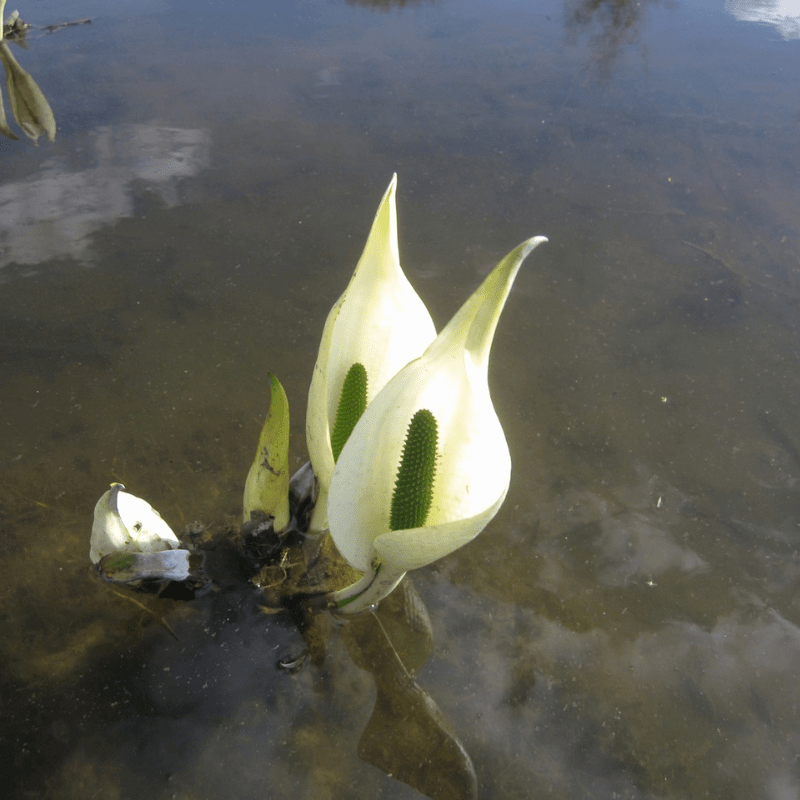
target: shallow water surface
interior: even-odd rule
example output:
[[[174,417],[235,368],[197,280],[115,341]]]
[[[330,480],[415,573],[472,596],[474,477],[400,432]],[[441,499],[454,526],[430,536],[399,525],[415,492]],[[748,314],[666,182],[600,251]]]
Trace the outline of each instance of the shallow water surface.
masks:
[[[270,370],[286,387],[293,414],[291,467],[307,460],[302,420],[323,321],[356,264],[380,196],[396,170],[402,264],[440,328],[502,255],[531,235],[548,235],[518,276],[495,339],[489,380],[515,468],[501,513],[473,543],[412,576],[433,628],[433,652],[415,676],[472,760],[480,798],[799,798],[800,590],[800,349],[800,99],[798,14],[777,4],[449,0],[106,4],[45,1],[18,8],[29,24],[25,46],[7,48],[45,94],[59,130],[34,146],[15,123],[4,84],[5,117],[19,139],[0,138],[0,547],[3,569],[2,773],[14,798],[414,798],[420,793],[359,757],[359,739],[376,701],[376,684],[341,625],[321,617],[318,648],[294,671],[277,669],[306,647],[295,626],[237,586],[192,601],[121,591],[98,580],[88,559],[93,504],[113,480],[152,503],[176,531],[196,522],[217,530],[241,515],[241,493],[268,401]],[[391,728],[383,732],[389,750],[405,747]],[[45,26],[87,18],[92,22],[48,32]],[[454,797],[443,778],[438,796]]]

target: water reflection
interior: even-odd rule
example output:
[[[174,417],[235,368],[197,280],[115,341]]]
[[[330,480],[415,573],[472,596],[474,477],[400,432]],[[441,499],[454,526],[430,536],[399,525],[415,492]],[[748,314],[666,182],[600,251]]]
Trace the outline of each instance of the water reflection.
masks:
[[[707,625],[676,619],[630,631],[624,619],[634,608],[611,614],[607,623],[579,631],[524,603],[489,601],[466,588],[455,592],[445,581],[432,576],[426,587],[435,630],[452,632],[439,646],[448,649],[448,660],[425,674],[426,685],[451,711],[456,728],[470,730],[465,742],[477,764],[492,764],[492,797],[573,796],[610,797],[790,797],[798,786],[792,767],[796,731],[787,736],[800,696],[789,665],[800,656],[800,628],[752,597],[735,613],[724,614]],[[480,718],[480,725],[468,727],[468,721]],[[779,787],[790,794],[770,794]],[[644,587],[655,596],[662,590]]]
[[[0,207],[2,214],[0,225],[0,269],[11,264],[34,265],[56,259],[71,258],[86,264],[95,263],[90,236],[102,226],[135,213],[137,191],[145,191],[168,207],[179,203],[179,187],[181,179],[196,175],[209,164],[210,138],[208,132],[200,129],[184,129],[142,124],[132,124],[123,126],[99,128],[89,134],[89,158],[95,165],[77,172],[54,158],[44,163],[38,173],[32,177],[0,185]]]
[[[565,29],[568,42],[574,42],[581,34],[590,34],[593,48],[593,61],[601,77],[608,77],[617,59],[625,48],[637,44],[640,38],[640,31],[648,9],[659,4],[660,0],[566,0],[564,5],[565,17]]]
[[[366,7],[375,10],[384,11],[388,11],[392,9],[399,9],[416,6],[423,4],[431,4],[437,2],[437,0],[346,0],[348,5]]]
[[[209,165],[183,184],[135,181],[130,160],[123,175],[135,212],[95,231],[89,271],[67,259],[27,267],[38,275],[0,286],[1,553],[4,575],[3,697],[10,796],[85,797],[416,798],[419,793],[357,758],[359,740],[375,708],[375,678],[354,664],[340,630],[330,623],[322,660],[285,672],[307,645],[293,625],[233,588],[187,603],[138,595],[146,611],[95,581],[85,559],[93,501],[116,478],[147,498],[178,527],[240,515],[242,478],[251,460],[271,369],[283,375],[293,407],[302,407],[324,317],[358,255],[375,185],[397,168],[409,190],[400,212],[404,267],[443,321],[479,273],[536,225],[552,242],[535,269],[521,275],[495,353],[492,387],[513,453],[513,482],[501,518],[469,547],[414,577],[435,631],[432,654],[413,678],[434,700],[472,759],[482,800],[536,797],[770,799],[800,797],[797,669],[800,626],[798,268],[797,41],[717,12],[652,3],[631,27],[648,50],[647,69],[622,46],[608,80],[584,86],[588,35],[565,47],[560,3],[432,3],[387,14],[309,0],[270,4],[270,23],[228,27],[209,64],[205,21],[135,17],[113,30],[74,49],[55,36],[20,60],[47,92],[63,64],[65,95],[85,93],[65,65],[88,64],[110,106],[77,103],[53,147],[21,147],[4,162],[0,190],[20,195],[52,158],[77,175],[89,129],[113,142],[114,132],[150,119],[152,128],[204,131]],[[168,206],[159,193],[164,187],[191,193],[192,203]],[[315,82],[334,64],[324,98]]]
[[[775,27],[781,35],[784,40],[800,39],[800,2],[795,0],[734,0],[726,0],[725,9],[737,19],[742,21],[766,23]]]

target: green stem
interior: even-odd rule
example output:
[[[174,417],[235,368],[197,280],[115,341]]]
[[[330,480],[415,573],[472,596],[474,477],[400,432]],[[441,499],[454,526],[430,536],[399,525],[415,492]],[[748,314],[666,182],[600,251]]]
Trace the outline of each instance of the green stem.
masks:
[[[406,573],[391,572],[379,563],[374,569],[367,573],[357,582],[346,588],[329,594],[331,611],[341,614],[353,614],[372,609],[398,585]]]

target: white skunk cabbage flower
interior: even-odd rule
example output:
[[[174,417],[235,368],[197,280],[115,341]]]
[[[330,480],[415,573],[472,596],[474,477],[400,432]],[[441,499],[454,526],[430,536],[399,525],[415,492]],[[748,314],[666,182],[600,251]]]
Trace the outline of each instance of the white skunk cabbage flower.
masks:
[[[169,526],[155,510],[145,501],[124,491],[124,485],[115,482],[96,504],[90,546],[90,559],[95,565],[106,555],[123,551],[131,553],[150,553],[179,548],[179,541]]]
[[[425,306],[403,273],[399,260],[395,195],[397,179],[394,175],[377,211],[365,248],[347,288],[331,310],[326,321],[309,392],[306,427],[307,444],[312,465],[320,485],[320,492],[311,526],[312,532],[327,528],[325,516],[327,495],[336,460],[358,417],[389,380],[410,361],[420,356],[436,336],[435,326]]]
[[[372,607],[398,584],[405,572],[429,564],[469,542],[480,533],[498,511],[509,488],[511,465],[507,442],[492,403],[488,385],[488,367],[491,345],[498,320],[522,260],[546,238],[536,236],[517,247],[500,262],[420,358],[406,365],[380,391],[357,422],[341,452],[330,483],[327,511],[331,535],[339,552],[351,566],[366,573],[362,581],[331,595],[332,605],[344,613],[352,613]]]

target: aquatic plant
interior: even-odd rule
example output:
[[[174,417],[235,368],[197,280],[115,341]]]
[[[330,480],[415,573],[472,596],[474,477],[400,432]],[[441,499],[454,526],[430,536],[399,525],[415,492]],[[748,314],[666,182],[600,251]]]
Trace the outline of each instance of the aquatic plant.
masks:
[[[524,242],[501,261],[422,355],[401,369],[373,400],[355,426],[340,455],[331,480],[327,508],[331,536],[340,554],[355,568],[367,574],[362,582],[332,595],[337,608],[345,613],[364,609],[392,590],[407,572],[433,562],[470,541],[482,531],[501,506],[509,486],[511,465],[507,443],[490,397],[487,378],[490,349],[499,317],[522,260],[545,239],[538,237]]]
[[[406,573],[441,558],[475,538],[497,513],[508,491],[511,469],[509,450],[488,389],[488,367],[492,341],[502,309],[524,258],[546,238],[534,237],[514,248],[491,272],[437,337],[430,314],[401,269],[398,252],[394,176],[379,206],[363,253],[347,288],[331,310],[325,324],[309,392],[306,426],[310,465],[288,481],[289,409],[285,391],[275,376],[270,375],[272,400],[244,490],[242,540],[262,536],[262,544],[249,550],[257,571],[276,555],[291,532],[303,537],[329,533],[339,555],[351,568],[349,586],[337,581],[316,593],[315,604],[347,615],[371,608],[394,589]],[[148,553],[178,546],[178,540],[160,516],[144,501],[123,492],[117,484],[97,502],[90,557],[96,563],[110,552]],[[104,576],[119,582],[120,576],[154,569],[150,559],[134,568],[116,559]]]
[[[432,650],[431,621],[405,573],[439,559],[475,538],[495,516],[507,493],[511,472],[509,449],[489,393],[488,370],[491,346],[499,318],[521,263],[545,238],[527,239],[502,259],[438,335],[427,309],[403,274],[398,255],[394,176],[381,202],[363,252],[348,286],[327,317],[309,391],[306,428],[310,461],[289,480],[289,402],[280,381],[270,373],[271,404],[244,487],[242,525],[213,535],[194,525],[178,537],[148,503],[114,484],[96,504],[89,556],[105,581],[148,590],[178,586],[185,595],[208,586],[258,588],[259,611],[288,611],[308,646],[302,654],[279,662],[279,668],[294,672],[307,659],[321,664],[320,640],[314,629],[326,620],[315,611],[326,610],[351,618],[340,634],[353,661],[375,678],[376,704],[358,743],[359,757],[435,800],[476,800],[478,778],[468,753],[436,704],[413,678]]]

